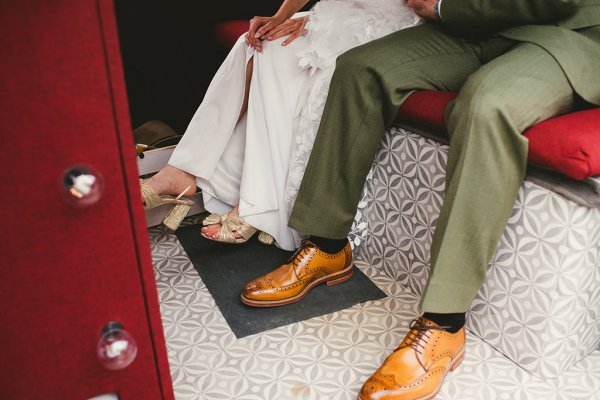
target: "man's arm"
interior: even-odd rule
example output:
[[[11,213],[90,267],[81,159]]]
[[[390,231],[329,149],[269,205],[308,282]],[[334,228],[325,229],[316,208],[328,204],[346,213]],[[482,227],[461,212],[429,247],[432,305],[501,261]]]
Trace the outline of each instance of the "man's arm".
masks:
[[[442,0],[440,7],[441,23],[457,34],[461,34],[469,36],[495,33],[510,27],[523,25],[552,23],[575,13],[581,0]]]

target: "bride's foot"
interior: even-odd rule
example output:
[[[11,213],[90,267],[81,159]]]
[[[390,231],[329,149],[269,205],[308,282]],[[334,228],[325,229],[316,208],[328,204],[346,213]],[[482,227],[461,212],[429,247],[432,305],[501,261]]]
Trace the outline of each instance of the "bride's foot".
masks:
[[[214,239],[218,238],[222,225],[219,223],[208,225],[201,228],[201,232],[206,236]],[[238,206],[235,206],[228,214],[229,217],[235,217],[239,216]],[[240,239],[243,237],[235,230],[233,233],[236,239]]]
[[[195,178],[188,174],[171,166],[167,166],[157,173],[158,178],[152,178],[144,181],[140,180],[140,187],[144,209],[151,209],[166,204],[173,205],[164,218],[163,223],[170,230],[175,231],[193,206],[193,200],[181,198],[185,195],[189,196],[195,193]],[[176,195],[176,197],[166,196],[171,194]]]
[[[178,196],[185,190],[184,196],[191,196],[196,193],[195,177],[188,173],[170,165],[167,165],[156,174],[143,182],[152,187],[158,195],[169,195]]]

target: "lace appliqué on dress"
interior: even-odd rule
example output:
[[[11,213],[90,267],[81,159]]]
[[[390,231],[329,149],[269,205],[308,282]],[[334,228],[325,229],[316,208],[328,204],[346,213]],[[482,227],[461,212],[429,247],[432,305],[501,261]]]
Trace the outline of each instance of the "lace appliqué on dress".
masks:
[[[310,45],[299,54],[299,62],[301,66],[310,68],[310,75],[300,95],[293,127],[294,143],[291,151],[286,193],[286,202],[289,212],[291,212],[315,139],[325,104],[337,57],[350,49],[404,28],[420,24],[420,18],[404,5],[404,0],[322,0],[311,10],[306,28]],[[367,223],[364,211],[366,190],[364,190],[350,234],[352,249],[361,244],[365,239]],[[367,183],[371,175],[369,171]]]

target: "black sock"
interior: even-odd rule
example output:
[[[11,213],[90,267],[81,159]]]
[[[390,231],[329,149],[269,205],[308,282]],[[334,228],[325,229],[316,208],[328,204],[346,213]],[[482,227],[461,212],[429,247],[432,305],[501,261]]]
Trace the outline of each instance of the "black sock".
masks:
[[[315,244],[316,244],[319,249],[327,253],[333,254],[337,253],[343,249],[348,242],[347,239],[332,239],[324,238],[316,236],[310,236],[309,240]]]
[[[448,326],[452,327],[446,330],[451,333],[455,333],[463,327],[465,323],[465,319],[466,313],[449,313],[445,314],[431,313],[426,312],[422,315],[428,319],[440,326]]]

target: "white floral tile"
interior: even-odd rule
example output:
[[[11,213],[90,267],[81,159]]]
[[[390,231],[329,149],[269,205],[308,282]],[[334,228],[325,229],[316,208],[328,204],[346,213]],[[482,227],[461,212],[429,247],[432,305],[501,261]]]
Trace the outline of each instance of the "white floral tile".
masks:
[[[361,385],[406,334],[409,321],[417,316],[418,297],[400,283],[360,259],[355,264],[387,294],[387,298],[356,305],[348,309],[240,339],[235,338],[175,236],[156,227],[149,230],[169,359],[176,399],[285,400],[289,399],[354,400]],[[462,365],[448,377],[437,400],[452,400],[515,399],[522,400],[600,400],[600,352],[596,351],[556,380],[544,381],[534,377],[517,366],[474,335],[468,334],[468,353]],[[187,222],[197,222],[196,217]]]
[[[600,209],[584,207],[556,193],[526,179],[521,187],[507,225],[488,268],[485,282],[472,303],[466,325],[471,331],[527,370],[542,378],[556,378],[600,345]],[[361,238],[361,245],[356,251],[369,263],[418,296],[423,293],[429,275],[430,249],[437,219],[443,203],[448,147],[403,128],[393,127],[386,134],[365,185],[365,196],[353,226],[352,239]]]

